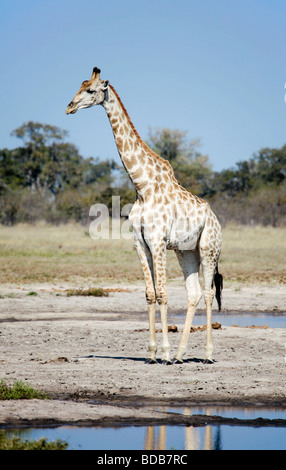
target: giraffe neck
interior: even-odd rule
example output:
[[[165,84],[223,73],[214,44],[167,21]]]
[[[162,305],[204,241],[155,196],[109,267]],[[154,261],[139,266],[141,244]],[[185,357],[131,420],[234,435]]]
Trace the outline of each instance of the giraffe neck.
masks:
[[[112,128],[118,151],[124,166],[139,196],[143,197],[152,184],[152,180],[150,168],[154,163],[155,158],[160,159],[160,157],[153,153],[142,140],[133,125],[128,114],[117,93],[110,84],[109,89],[108,100],[104,101],[103,105],[106,111]]]

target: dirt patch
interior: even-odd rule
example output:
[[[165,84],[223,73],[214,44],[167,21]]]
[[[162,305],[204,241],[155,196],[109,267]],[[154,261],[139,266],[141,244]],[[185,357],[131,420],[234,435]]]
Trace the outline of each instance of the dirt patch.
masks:
[[[0,378],[8,381],[21,380],[29,382],[33,387],[49,394],[54,400],[6,401],[0,404],[0,424],[43,422],[48,423],[122,423],[159,418],[150,404],[193,403],[258,403],[286,405],[285,375],[286,333],[285,329],[227,327],[222,323],[222,327],[213,331],[215,364],[209,365],[203,364],[205,348],[206,332],[199,328],[191,334],[185,363],[180,365],[165,366],[161,364],[149,365],[144,363],[148,342],[148,319],[145,306],[144,288],[141,284],[137,286],[103,286],[111,289],[108,297],[68,297],[59,291],[70,287],[63,285],[53,286],[35,285],[17,289],[13,286],[2,287],[0,303]],[[240,289],[228,288],[224,290],[224,312],[262,311],[283,312],[286,296],[284,287],[254,286]],[[186,299],[184,287],[174,285],[169,287],[169,309],[173,324],[177,312],[185,311]],[[172,351],[174,355],[179,342],[183,325],[177,322],[175,328],[169,332]],[[160,356],[161,326],[158,319],[158,360]],[[38,295],[27,296],[30,291]],[[206,317],[201,316],[203,326]]]

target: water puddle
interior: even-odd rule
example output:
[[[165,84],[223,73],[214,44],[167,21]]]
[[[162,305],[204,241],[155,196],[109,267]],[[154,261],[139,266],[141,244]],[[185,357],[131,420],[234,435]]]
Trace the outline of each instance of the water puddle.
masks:
[[[259,327],[264,326],[271,328],[286,328],[286,315],[281,313],[282,314],[274,313],[250,313],[244,312],[232,314],[233,313],[218,314],[214,312],[212,317],[212,321],[221,323],[222,326],[228,326],[235,325],[240,327],[255,326]],[[185,314],[181,313],[176,314],[169,314],[168,319],[169,323],[183,324],[185,320]],[[206,321],[206,315],[198,312],[194,317],[193,326],[203,325]],[[158,321],[160,320],[158,316]]]
[[[94,427],[60,426],[52,428],[49,427],[6,429],[7,434],[12,434],[28,440],[37,439],[44,437],[50,440],[60,439],[67,442],[69,450],[205,450],[264,450],[286,450],[286,409],[280,408],[213,406],[198,406],[192,407],[163,408],[170,413],[179,413],[187,416],[194,415],[215,416],[238,419],[237,423],[202,425],[197,427],[180,425],[140,426]],[[257,425],[257,418],[263,418],[266,425]],[[269,420],[274,420],[275,425]],[[154,409],[162,410],[162,407]],[[247,424],[243,425],[243,419]]]
[[[259,326],[267,326],[271,328],[286,328],[286,315],[260,314],[250,314],[244,313],[239,315],[225,314],[226,315],[214,314],[213,316],[213,320],[218,322],[225,326],[237,325],[241,327],[252,326],[252,325]]]

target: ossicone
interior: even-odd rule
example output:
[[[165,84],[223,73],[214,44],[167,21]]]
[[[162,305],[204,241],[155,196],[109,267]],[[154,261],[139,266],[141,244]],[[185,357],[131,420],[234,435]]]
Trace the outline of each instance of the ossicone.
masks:
[[[99,75],[101,71],[99,68],[95,67],[93,69],[92,78],[96,78],[98,75],[99,77]]]

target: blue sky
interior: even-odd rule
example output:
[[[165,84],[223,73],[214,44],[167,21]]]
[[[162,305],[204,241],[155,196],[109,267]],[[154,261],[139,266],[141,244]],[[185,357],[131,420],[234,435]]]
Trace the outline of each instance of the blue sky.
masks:
[[[95,0],[0,0],[1,70],[0,147],[12,148],[19,145],[18,139],[10,136],[11,131],[29,120],[52,124],[69,131],[69,141],[75,144],[83,156],[119,159],[108,120],[102,107],[79,111],[75,116],[65,116],[65,109],[84,79],[89,79],[94,66],[100,67],[102,79],[109,79],[121,97],[135,126],[143,139],[147,138],[149,128],[166,127],[188,131],[188,138],[200,138],[202,143],[201,152],[208,155],[213,168],[217,171],[234,166],[236,162],[248,159],[262,147],[280,147],[286,143],[286,104],[284,98],[286,91],[286,2],[282,0]]]

